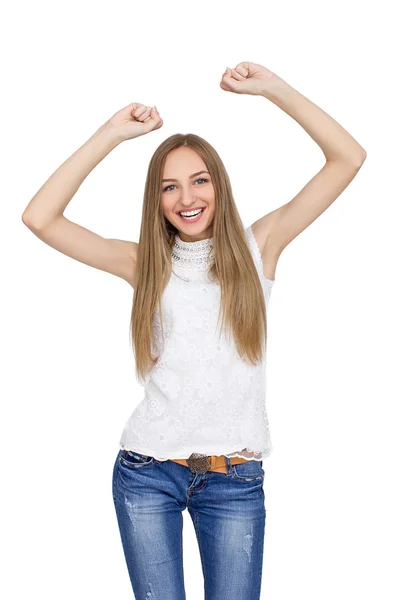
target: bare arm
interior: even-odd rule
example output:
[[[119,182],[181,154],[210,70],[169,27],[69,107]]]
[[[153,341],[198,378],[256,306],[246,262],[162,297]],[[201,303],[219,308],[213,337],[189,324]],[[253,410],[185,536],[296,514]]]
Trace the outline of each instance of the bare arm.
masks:
[[[133,286],[134,270],[138,244],[134,242],[105,238],[67,219],[63,213],[82,183],[92,170],[124,139],[108,120],[71,156],[53,173],[28,204],[22,216],[23,223],[38,237],[47,244],[61,252],[83,263],[116,275],[126,280]]]
[[[285,247],[330,207],[356,176],[366,158],[366,151],[345,129],[323,110],[279,77],[273,77],[262,95],[273,102],[301,125],[304,129],[320,147],[326,157],[326,163],[322,168],[302,189],[294,198],[282,206],[258,219],[253,225],[254,234],[262,250],[265,270],[274,273],[276,261]]]

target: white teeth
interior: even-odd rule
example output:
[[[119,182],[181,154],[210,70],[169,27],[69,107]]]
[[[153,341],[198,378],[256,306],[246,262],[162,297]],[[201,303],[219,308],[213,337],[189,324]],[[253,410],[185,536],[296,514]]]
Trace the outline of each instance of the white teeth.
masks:
[[[200,212],[203,210],[201,209],[200,209],[196,211],[185,212],[181,212],[179,213],[183,216],[194,216],[200,214]]]

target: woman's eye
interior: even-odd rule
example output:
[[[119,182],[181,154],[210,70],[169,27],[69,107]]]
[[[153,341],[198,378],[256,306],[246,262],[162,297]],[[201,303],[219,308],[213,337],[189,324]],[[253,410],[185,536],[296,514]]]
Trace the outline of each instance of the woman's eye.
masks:
[[[168,191],[170,187],[175,187],[174,184],[169,184],[171,185],[167,186],[163,189],[163,192]],[[200,178],[196,180],[196,182],[201,181],[207,182],[209,180],[205,178]]]

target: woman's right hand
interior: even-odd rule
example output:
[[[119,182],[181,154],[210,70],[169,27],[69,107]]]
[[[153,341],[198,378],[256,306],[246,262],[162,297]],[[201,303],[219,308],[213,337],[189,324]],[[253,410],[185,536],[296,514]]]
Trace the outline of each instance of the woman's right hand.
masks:
[[[155,106],[149,107],[139,103],[131,103],[113,115],[109,121],[116,131],[122,140],[132,139],[148,133],[163,126],[163,122]]]

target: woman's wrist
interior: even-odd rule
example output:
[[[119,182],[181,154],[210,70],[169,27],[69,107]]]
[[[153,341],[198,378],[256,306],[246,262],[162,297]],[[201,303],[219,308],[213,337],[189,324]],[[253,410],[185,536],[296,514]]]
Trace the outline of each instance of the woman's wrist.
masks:
[[[95,133],[92,137],[98,137],[105,141],[106,145],[110,145],[110,150],[118,145],[126,139],[117,129],[111,122],[107,120]]]

